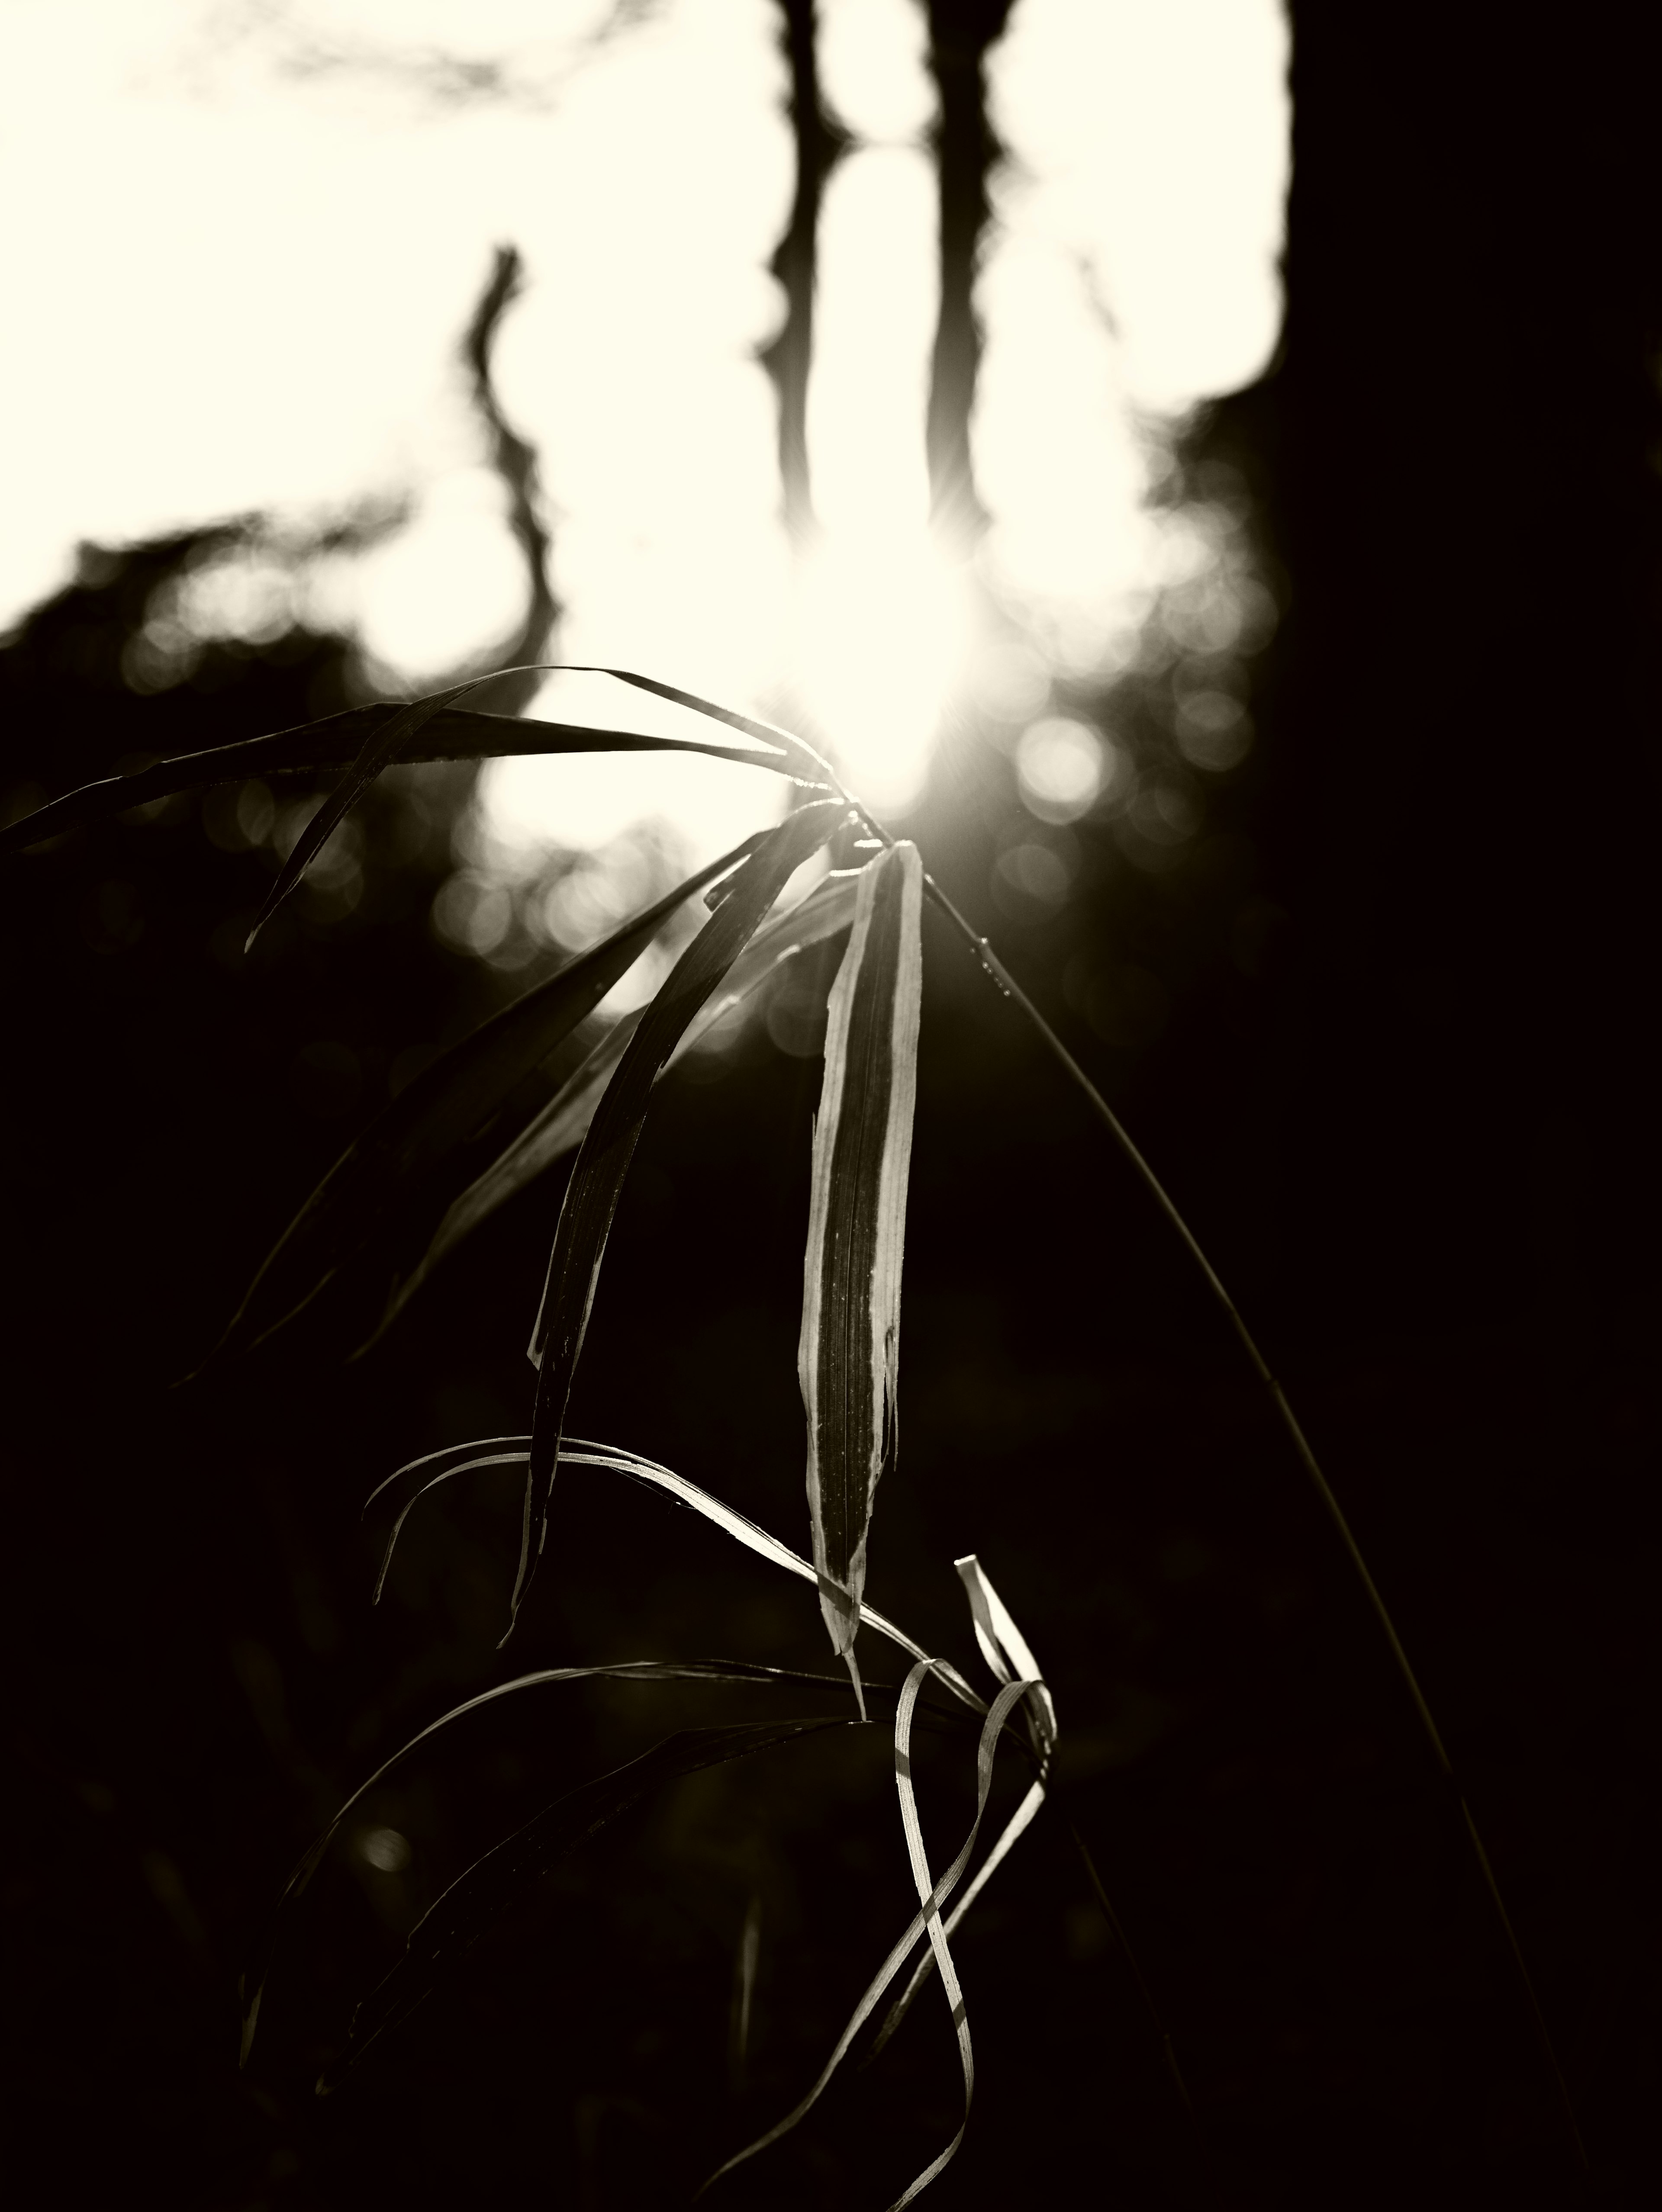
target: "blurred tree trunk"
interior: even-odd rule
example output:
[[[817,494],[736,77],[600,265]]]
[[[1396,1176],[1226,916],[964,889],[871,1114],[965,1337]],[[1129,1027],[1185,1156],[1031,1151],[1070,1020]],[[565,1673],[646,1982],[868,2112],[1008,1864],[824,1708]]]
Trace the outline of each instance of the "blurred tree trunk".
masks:
[[[979,249],[990,214],[987,179],[999,149],[987,115],[985,71],[986,55],[1006,29],[1011,0],[928,0],[928,64],[941,102],[934,135],[939,192],[941,299],[931,366],[926,436],[933,520],[952,541],[970,542],[985,527],[986,517],[975,486],[970,442],[970,427],[981,351],[981,334],[971,297]]]
[[[1655,12],[1603,6],[1548,21],[1469,5],[1380,13],[1294,8],[1294,138],[1285,343],[1269,375],[1217,408],[1199,445],[1247,468],[1291,591],[1259,705],[1266,734],[1250,810],[1270,895],[1292,921],[1260,1033],[1263,1108],[1277,1189],[1275,1267],[1289,1316],[1333,1330],[1482,1326],[1535,1308],[1553,1358],[1583,1364],[1620,1310],[1653,1300],[1659,1059],[1650,1036],[1657,984],[1658,612],[1662,550],[1655,346],[1662,330],[1662,188],[1652,105],[1662,52]]]
[[[818,0],[778,0],[781,41],[790,70],[789,115],[795,154],[795,187],[788,223],[769,266],[785,290],[786,314],[780,331],[758,356],[777,393],[779,464],[786,528],[792,545],[799,550],[812,540],[815,525],[806,435],[806,402],[813,356],[819,220],[825,183],[849,144],[848,137],[827,116],[820,96],[817,62]]]

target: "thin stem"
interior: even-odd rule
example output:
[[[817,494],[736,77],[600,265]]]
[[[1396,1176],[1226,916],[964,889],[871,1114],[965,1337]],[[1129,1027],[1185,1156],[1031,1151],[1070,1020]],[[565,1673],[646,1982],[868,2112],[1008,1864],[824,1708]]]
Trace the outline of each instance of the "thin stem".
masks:
[[[1361,1553],[1354,1534],[1282,1389],[1221,1279],[1177,1207],[1117,1116],[1026,993],[932,877],[924,873],[926,893],[965,941],[993,983],[1023,1011],[1050,1050],[1085,1096],[1191,1257],[1227,1317],[1251,1364],[1268,1392],[1303,1468],[1318,1494],[1361,1582],[1420,1719],[1440,1771],[1453,1792],[1488,1895],[1508,1945],[1538,2041],[1584,2173],[1592,2170],[1566,2078],[1558,2060],[1537,1996],[1488,1856],[1440,1735],[1381,1595]],[[893,837],[853,800],[872,833],[891,845]]]

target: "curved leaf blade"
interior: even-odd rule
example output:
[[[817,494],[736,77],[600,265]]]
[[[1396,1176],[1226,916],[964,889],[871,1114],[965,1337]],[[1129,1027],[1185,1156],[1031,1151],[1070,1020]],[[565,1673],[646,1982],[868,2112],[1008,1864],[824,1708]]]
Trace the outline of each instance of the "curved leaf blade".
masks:
[[[860,1679],[854,1649],[866,1576],[868,1533],[877,1485],[895,1458],[901,1279],[922,994],[921,939],[922,861],[913,844],[888,847],[862,872],[852,935],[831,994],[824,1081],[815,1131],[798,1370],[807,1425],[807,1489],[822,1613],[835,1651],[846,1661],[858,1695]]]
[[[260,929],[297,886],[316,854],[383,768],[398,760],[404,748],[435,714],[502,674],[529,672],[522,669],[496,671],[426,695],[398,708],[386,723],[367,737],[359,754],[343,781],[309,819],[284,861],[251,927],[244,949],[252,945]]]
[[[792,2131],[818,2101],[861,2027],[927,1929],[934,1944],[941,1906],[959,1882],[972,1854],[990,1792],[995,1751],[1006,1720],[1027,1686],[1018,1682],[1003,1687],[988,1711],[977,1748],[977,1790],[976,1811],[969,1833],[953,1863],[934,1884],[928,1882],[927,1860],[922,1860],[921,1832],[912,1862],[922,1905],[865,1991],[819,2076],[797,2106],[770,2130],[727,2160],[700,2186],[695,2203],[722,2176]],[[898,1708],[895,1735],[897,1777],[904,1814],[910,1796],[910,1731],[915,1702],[928,1674],[940,1671],[939,1663],[922,1657],[909,1675]],[[910,2202],[946,2162],[942,2160],[920,2177],[901,2203]],[[907,1822],[909,1846],[916,1814],[914,1802]],[[967,2049],[967,2029],[960,2036],[960,2049]],[[947,2155],[955,2151],[962,2130]]]
[[[413,1079],[337,1160],[264,1261],[211,1358],[257,1345],[300,1311],[397,1207],[411,1186],[489,1119],[516,1085],[572,1031],[641,954],[672,914],[707,884],[743,862],[762,839],[752,838],[705,868],[479,1026]]]
[[[734,878],[724,900],[685,951],[642,1017],[595,1109],[567,1187],[530,1350],[539,1372],[519,1566],[510,1603],[509,1635],[545,1536],[547,1510],[569,1395],[615,1211],[658,1076],[697,1012],[716,990],[791,875],[849,818],[845,800],[816,801],[795,811],[763,840]]]
[[[284,730],[155,762],[145,768],[82,786],[47,801],[26,817],[0,829],[0,856],[23,850],[90,822],[107,818],[133,807],[187,792],[252,778],[350,769],[402,709],[391,702],[375,702]],[[407,730],[398,753],[398,765],[606,752],[687,752],[763,769],[823,788],[829,775],[807,747],[782,751],[776,740],[741,746],[582,724],[506,716],[453,705],[437,708],[419,727]]]
[[[449,1206],[417,1267],[393,1285],[386,1312],[368,1343],[376,1342],[441,1261],[502,1205],[582,1142],[601,1097],[637,1027],[643,1010],[636,1009],[619,1020],[536,1117]],[[695,1017],[667,1064],[673,1066],[735,1006],[763,987],[783,963],[852,925],[857,875],[843,872],[827,879],[795,909],[762,928],[734,963],[723,983]]]
[[[574,669],[570,672],[602,674],[715,720],[764,744],[783,747],[794,757],[810,763],[814,777],[839,792],[842,787],[828,763],[797,735],[642,674],[614,668]]]
[[[569,664],[528,664],[488,672],[409,702],[367,739],[344,779],[307,823],[283,864],[249,933],[248,944],[301,881],[313,858],[381,769],[401,757],[407,745],[438,712],[503,676],[539,672],[597,673],[665,698],[742,732],[776,750],[786,761],[807,769],[813,781],[836,781],[818,755],[790,734],[649,678],[623,671]]]
[[[786,1571],[810,1582],[818,1582],[814,1567],[775,1536],[703,1488],[663,1466],[624,1449],[581,1439],[563,1438],[559,1464],[595,1467],[616,1472],[661,1492],[716,1526],[738,1542]],[[529,1463],[532,1438],[519,1435],[450,1447],[407,1464],[382,1483],[367,1501],[365,1510],[391,1490],[399,1504],[375,1588],[378,1597],[399,1533],[410,1510],[423,1494],[447,1480],[484,1466]],[[948,1662],[933,1661],[934,1674],[959,1702],[977,1714],[985,1714],[986,1704]],[[925,1657],[922,1647],[875,1608],[867,1606],[861,1617],[873,1629],[916,1660]]]
[[[1029,1684],[1026,1701],[1030,1735],[1038,1756],[1038,1775],[945,1923],[944,1936],[950,1939],[994,1873],[1044,1803],[1050,1759],[1057,1740],[1058,1726],[1054,1702],[1031,1650],[974,1553],[953,1562],[969,1598],[975,1632],[988,1665],[1002,1686],[1021,1679]],[[874,2060],[892,2036],[936,1962],[934,1947],[924,1951],[904,1991],[888,2013],[865,2063]]]

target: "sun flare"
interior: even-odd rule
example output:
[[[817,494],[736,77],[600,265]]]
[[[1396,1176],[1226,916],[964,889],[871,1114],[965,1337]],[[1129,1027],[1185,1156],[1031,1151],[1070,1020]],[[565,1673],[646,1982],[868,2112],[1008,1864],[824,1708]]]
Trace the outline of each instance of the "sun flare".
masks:
[[[926,527],[847,527],[828,535],[804,562],[797,594],[790,690],[792,707],[815,739],[828,750],[850,788],[880,811],[903,812],[920,796],[944,715],[965,670],[973,631],[971,576],[965,562],[952,557]]]

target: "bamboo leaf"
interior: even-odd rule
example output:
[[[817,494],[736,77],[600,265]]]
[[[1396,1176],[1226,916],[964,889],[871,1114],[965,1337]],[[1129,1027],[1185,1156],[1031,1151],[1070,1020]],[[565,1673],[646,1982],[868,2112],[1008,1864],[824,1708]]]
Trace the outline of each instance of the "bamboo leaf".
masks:
[[[1023,1676],[1033,1685],[1027,1701],[1035,1747],[1047,1762],[1057,1740],[1058,1726],[1054,1703],[1033,1654],[975,1554],[969,1554],[953,1562],[969,1600],[976,1637],[989,1668],[1001,1684]]]
[[[643,1015],[594,1114],[566,1191],[530,1350],[539,1370],[520,1560],[512,1596],[508,1634],[532,1577],[546,1533],[546,1516],[566,1409],[614,1212],[658,1076],[697,1013],[716,990],[790,876],[849,818],[846,801],[831,799],[804,805],[765,837],[737,874],[727,897],[685,951]]]
[[[765,838],[766,832],[714,862],[484,1024],[411,1081],[335,1163],[265,1261],[212,1357],[258,1344],[299,1312],[395,1209],[423,1176],[490,1119],[515,1085],[569,1035],[636,960],[675,909],[705,884],[740,863]]]
[[[852,936],[831,994],[824,1081],[815,1132],[798,1370],[807,1423],[807,1487],[822,1613],[836,1652],[846,1661],[858,1697],[861,1681],[854,1649],[867,1571],[868,1540],[876,1486],[895,1456],[900,1291],[921,1000],[922,862],[915,845],[888,848],[862,872]]]
[[[759,1753],[807,1735],[854,1724],[840,1719],[814,1718],[677,1731],[633,1762],[569,1791],[473,1864],[434,1905],[412,1932],[399,1963],[356,2011],[346,2053],[320,2081],[320,2091],[332,2090],[378,2037],[403,2021],[430,1994],[440,1977],[497,1920],[512,1909],[553,1865],[662,1784],[685,1775]]]
[[[971,1553],[954,1562],[970,1601],[976,1634],[989,1668],[1001,1685],[1025,1679],[1029,1685],[1026,1699],[1031,1735],[1039,1759],[1039,1774],[943,1926],[946,1938],[950,1938],[974,1904],[989,1879],[1039,1811],[1044,1801],[1050,1759],[1058,1735],[1055,1705],[1032,1652],[976,1556]],[[933,1946],[919,1959],[908,1986],[886,2016],[865,2063],[874,2061],[896,2031],[936,1962]]]
[[[638,1025],[642,1010],[636,1009],[618,1021],[540,1112],[479,1176],[452,1202],[416,1268],[393,1285],[386,1312],[368,1345],[377,1341],[441,1261],[499,1207],[582,1141],[600,1099]],[[691,1023],[667,1064],[673,1066],[736,1006],[764,985],[784,962],[852,925],[857,873],[833,874],[798,907],[760,930],[730,969],[725,981]]]
[[[776,1537],[698,1486],[663,1466],[621,1448],[573,1438],[562,1439],[558,1464],[594,1467],[616,1472],[659,1491],[714,1523],[734,1540],[785,1571],[812,1583],[819,1581],[814,1567]],[[366,1503],[365,1511],[380,1498],[398,1505],[374,1591],[379,1599],[398,1536],[410,1511],[423,1495],[443,1482],[477,1468],[501,1465],[530,1465],[532,1438],[519,1435],[460,1444],[410,1462],[380,1485]],[[935,1675],[958,1701],[978,1715],[986,1712],[986,1704],[948,1662],[933,1661]],[[875,1608],[866,1606],[861,1620],[916,1660],[925,1656],[921,1646]]]
[[[350,769],[372,747],[385,744],[389,724],[407,709],[378,702],[290,728],[161,761],[131,773],[101,780],[65,793],[0,830],[0,856],[22,850],[87,823],[178,793],[253,778]],[[798,739],[735,715],[729,726],[764,734],[744,746],[581,724],[506,716],[452,705],[437,707],[418,726],[407,726],[396,753],[399,764],[606,752],[688,752],[764,769],[822,788],[833,781],[823,762]],[[727,721],[728,714],[682,694],[669,696]]]
[[[973,1823],[958,1855],[939,1880],[931,1884],[919,1830],[912,1863],[922,1905],[865,1991],[819,2077],[798,2105],[770,2130],[731,2158],[704,2182],[697,2194],[700,2197],[722,2176],[777,2141],[795,2127],[818,2101],[860,2031],[926,1929],[939,1951],[945,1951],[944,1934],[938,1937],[940,1908],[960,1881],[971,1856],[990,1791],[995,1750],[1007,1718],[1030,1686],[1019,1681],[1004,1686],[989,1709],[977,1747],[977,1798]],[[910,1732],[916,1698],[928,1674],[939,1671],[939,1663],[924,1657],[911,1671],[903,1689],[896,1721],[896,1771],[910,1846],[917,1822],[910,1777]],[[953,1975],[948,1983],[965,2067],[967,2110],[971,2072],[966,2026],[959,2026],[963,2002]],[[964,2131],[960,2129],[947,2153],[918,2178],[899,2203],[910,2203],[953,2154]]]
[[[795,734],[642,674],[610,668],[596,668],[576,672],[603,674],[716,720],[762,743],[784,748],[793,758],[812,769],[812,776],[840,791],[840,783],[827,763]]]
[[[422,697],[396,709],[389,720],[368,736],[345,777],[308,821],[283,864],[248,934],[245,949],[298,884],[314,857],[382,769],[399,759],[405,746],[437,713],[502,674],[527,672],[503,670],[477,677]]]

